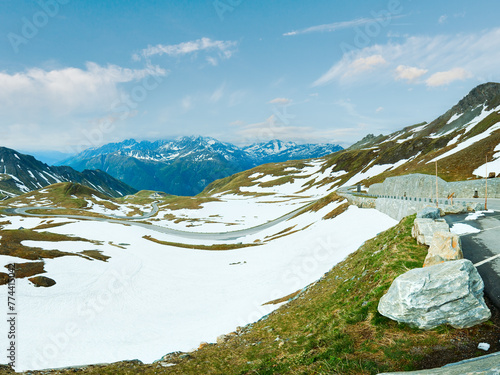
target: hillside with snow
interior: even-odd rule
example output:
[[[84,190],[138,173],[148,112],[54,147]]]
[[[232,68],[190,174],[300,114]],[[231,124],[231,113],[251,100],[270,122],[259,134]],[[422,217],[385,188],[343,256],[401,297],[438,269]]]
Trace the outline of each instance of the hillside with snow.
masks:
[[[349,149],[322,157],[265,164],[212,182],[196,197],[179,197],[148,191],[112,198],[95,189],[67,182],[56,183],[0,202],[0,260],[3,266],[16,262],[19,272],[17,293],[22,319],[19,329],[19,370],[25,370],[118,361],[136,358],[149,364],[170,352],[195,350],[203,342],[214,343],[219,335],[256,321],[286,303],[290,296],[317,280],[355,251],[366,241],[397,224],[395,220],[375,210],[350,206],[336,191],[357,184],[368,186],[389,176],[420,172],[433,172],[437,160],[440,176],[447,180],[468,179],[480,174],[488,155],[488,172],[498,173],[495,166],[500,155],[500,84],[486,84],[475,89],[448,112],[431,123],[414,125],[389,135],[367,137]],[[274,144],[268,147],[278,153],[288,150],[286,145]],[[6,320],[0,322],[0,330],[7,331]],[[129,153],[141,146],[131,142]],[[6,281],[6,273],[0,271],[0,280]],[[0,350],[7,349],[3,341]]]
[[[32,156],[23,154],[11,149],[0,147],[0,199],[6,197],[10,197],[36,190],[52,184],[63,182],[75,182],[92,188],[106,195],[117,197],[138,192],[135,189],[99,170],[85,170],[80,173],[73,169],[65,166],[57,167],[49,166],[39,161]]]
[[[265,303],[290,294],[313,282],[371,237],[395,224],[394,220],[377,211],[348,207],[343,199],[316,188],[295,195],[298,184],[268,188],[248,187],[245,196],[224,194],[208,198],[185,198],[178,200],[148,192],[112,200],[92,191],[59,184],[5,201],[4,206],[9,210],[25,207],[67,207],[78,200],[82,204],[70,213],[111,219],[98,221],[72,217],[26,217],[13,211],[0,218],[0,261],[5,265],[14,262],[21,264],[42,262],[42,276],[55,281],[54,286],[35,288],[29,277],[17,279],[17,296],[22,317],[19,334],[19,370],[36,369],[103,362],[110,362],[133,358],[150,363],[170,351],[194,349],[203,341],[214,342],[218,335],[255,321],[280,306]],[[79,328],[62,347],[54,347],[54,355],[45,350],[69,325]],[[302,171],[304,180],[317,174],[318,166],[312,163]],[[133,219],[150,211],[155,204],[160,209],[150,218],[134,221]],[[252,176],[257,184],[272,180],[273,176]],[[68,214],[66,209],[52,212],[63,216]],[[284,220],[279,219],[287,213],[293,213]],[[364,229],[361,234],[356,229],[360,224]],[[110,220],[116,217],[126,217],[130,219]]]

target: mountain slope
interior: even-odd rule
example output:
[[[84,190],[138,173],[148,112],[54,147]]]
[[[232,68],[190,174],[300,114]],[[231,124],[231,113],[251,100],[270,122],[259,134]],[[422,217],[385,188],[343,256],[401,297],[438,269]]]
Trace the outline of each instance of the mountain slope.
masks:
[[[77,172],[73,168],[65,166],[49,166],[41,162],[29,155],[25,155],[11,149],[0,147],[0,193],[5,196],[12,196],[36,190],[52,184],[63,182],[75,182],[92,188],[107,195],[115,197],[136,193],[135,189],[99,170],[85,170],[82,172]]]
[[[382,181],[387,177],[415,173],[434,174],[437,160],[439,176],[447,181],[463,180],[485,176],[485,163],[488,155],[488,174],[500,174],[500,83],[488,83],[476,87],[457,104],[444,114],[432,122],[413,125],[388,135],[369,135],[359,142],[345,150],[313,160],[293,161],[272,165],[261,166],[212,183],[204,191],[201,195],[240,194],[248,194],[249,189],[256,194],[272,191],[269,187],[272,183],[285,187],[289,194],[296,194],[313,189],[325,189],[331,191],[340,187],[360,183],[366,186]]]
[[[153,142],[129,140],[119,143],[108,144],[98,148],[85,150],[78,155],[63,162],[78,170],[89,169],[100,169],[125,182],[139,189],[164,191],[171,194],[180,195],[194,195],[202,191],[207,185],[215,180],[226,177],[238,172],[266,163],[322,156],[340,150],[340,146],[327,144],[315,145],[309,144],[301,145],[291,142],[283,142],[276,140],[265,143],[251,145],[242,149],[229,143],[225,143],[209,137],[184,137],[176,140],[164,140]]]

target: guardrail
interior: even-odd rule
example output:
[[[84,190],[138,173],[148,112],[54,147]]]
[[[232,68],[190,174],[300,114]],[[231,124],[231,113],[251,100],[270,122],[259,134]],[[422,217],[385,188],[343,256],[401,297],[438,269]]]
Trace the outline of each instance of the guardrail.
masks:
[[[383,195],[364,193],[360,192],[356,192],[342,191],[345,193],[357,196],[362,196],[368,198],[382,198],[398,200],[409,201],[433,204],[437,203],[443,205],[458,205],[467,206],[467,203],[474,203],[478,201],[471,200],[467,200],[467,198],[458,198],[453,200],[453,203],[451,200],[443,198],[436,199],[436,198],[415,197],[399,196]]]

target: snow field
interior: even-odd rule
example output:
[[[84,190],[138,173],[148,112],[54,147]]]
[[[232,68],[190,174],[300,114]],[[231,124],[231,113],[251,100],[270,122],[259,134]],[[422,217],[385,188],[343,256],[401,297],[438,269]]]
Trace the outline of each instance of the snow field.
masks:
[[[359,247],[363,242],[395,224],[395,221],[377,211],[351,207],[343,214],[331,220],[316,220],[337,206],[336,202],[315,213],[308,213],[239,241],[275,234],[284,228],[297,225],[296,229],[312,223],[307,229],[272,241],[260,246],[229,251],[203,251],[177,248],[154,243],[141,238],[145,234],[151,234],[156,238],[161,237],[146,228],[91,221],[77,221],[67,225],[51,228],[51,232],[74,235],[94,240],[106,241],[104,245],[98,246],[89,243],[89,249],[98,249],[111,258],[107,262],[71,257],[45,260],[46,276],[55,279],[57,284],[50,288],[35,288],[25,279],[17,280],[17,294],[19,317],[19,370],[116,361],[137,358],[145,362],[152,362],[168,352],[179,350],[186,351],[197,347],[201,341],[214,342],[217,336],[254,321],[273,310],[277,306],[261,306],[266,302],[292,293],[315,281],[333,266]],[[40,219],[31,218],[22,221],[24,227],[40,223]],[[108,241],[131,244],[123,250],[110,245]],[[39,244],[51,248],[60,244]],[[0,329],[6,329],[6,322],[1,321]],[[3,340],[0,349],[6,349]],[[21,222],[14,220],[13,227]]]

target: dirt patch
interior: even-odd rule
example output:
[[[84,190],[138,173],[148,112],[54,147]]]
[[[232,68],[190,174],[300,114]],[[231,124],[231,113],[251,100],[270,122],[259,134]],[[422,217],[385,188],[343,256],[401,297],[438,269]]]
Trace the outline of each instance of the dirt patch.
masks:
[[[349,205],[348,203],[343,203],[343,204],[333,210],[323,217],[323,219],[327,220],[328,219],[332,219],[339,215],[343,213],[348,209]]]
[[[248,247],[257,246],[261,245],[258,243],[245,244],[241,243],[237,244],[217,244],[206,246],[208,245],[195,245],[165,241],[158,240],[146,234],[143,238],[150,241],[163,245],[184,248],[200,250],[224,251],[238,249]]]
[[[8,274],[6,273],[0,272],[0,285],[4,285],[8,284],[9,280],[10,279]]]
[[[50,287],[56,284],[56,283],[53,279],[43,276],[38,276],[27,279],[35,285],[35,287]]]
[[[107,260],[111,258],[111,257],[104,255],[101,251],[95,250],[86,250],[79,253],[80,254],[87,256],[94,259],[102,261],[107,262]],[[123,249],[125,249],[125,248],[120,246],[114,245]]]
[[[36,230],[47,229],[62,226],[67,224],[71,224],[73,222],[66,222],[56,223],[52,223],[52,221],[45,223],[41,223],[41,224],[33,228],[32,230]]]
[[[15,277],[18,278],[24,278],[47,272],[44,269],[44,262],[29,262],[27,263],[13,263],[15,271]],[[9,268],[10,265],[6,265],[5,268]]]
[[[270,301],[263,304],[263,306],[266,305],[271,305],[278,304],[284,302],[286,302],[291,299],[295,297],[299,294],[301,290],[299,290],[295,292],[281,298]]]

